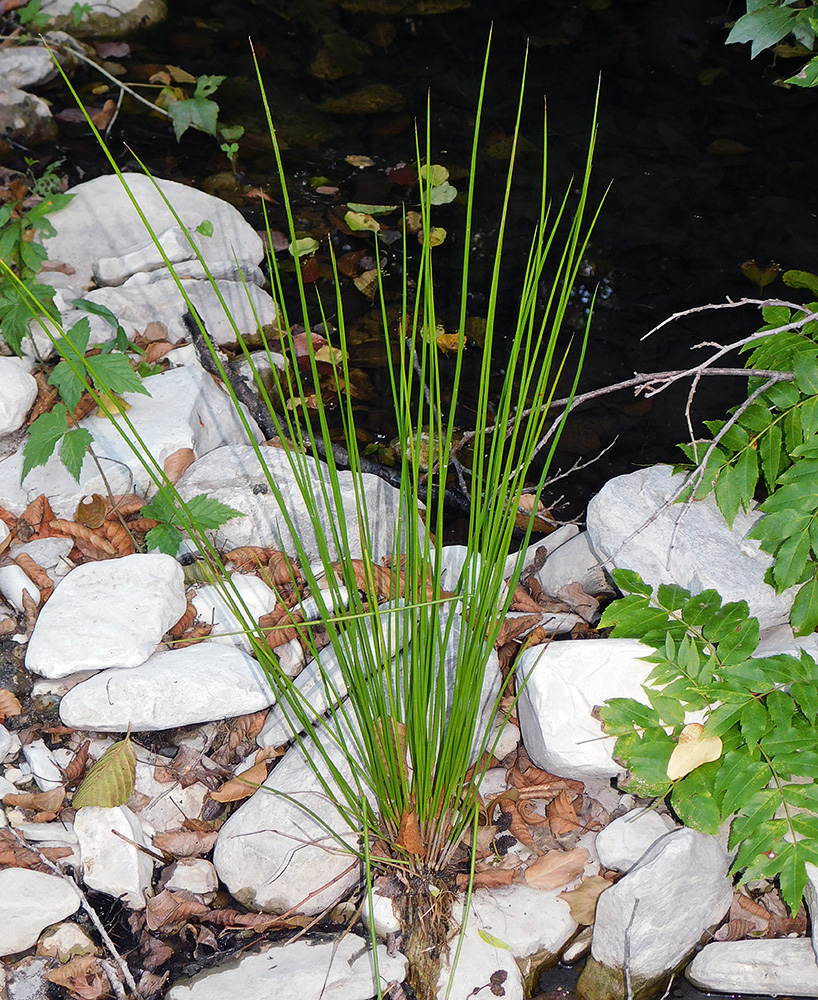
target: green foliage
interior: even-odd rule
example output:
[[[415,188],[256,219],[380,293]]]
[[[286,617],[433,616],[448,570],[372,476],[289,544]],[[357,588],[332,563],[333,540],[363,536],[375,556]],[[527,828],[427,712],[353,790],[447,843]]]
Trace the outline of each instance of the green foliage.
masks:
[[[203,494],[197,495],[184,504],[166,488],[162,488],[148,505],[142,508],[141,515],[161,522],[146,533],[147,548],[157,548],[163,553],[174,556],[178,553],[185,532],[198,532],[216,529],[233,518],[243,516],[241,512]]]
[[[68,414],[73,414],[83,394],[91,387],[108,397],[127,392],[149,393],[127,356],[122,353],[101,353],[89,358],[85,357],[90,336],[90,324],[84,317],[54,343],[62,358],[47,380],[58,389],[62,402],[49,412],[43,413],[32,423],[24,449],[23,480],[35,468],[47,462],[61,441],[60,457],[68,471],[79,481],[84,456],[94,440],[92,434],[85,428],[70,428]]]
[[[177,142],[188,128],[192,127],[216,137],[219,105],[209,98],[218,88],[224,80],[225,76],[212,76],[204,75],[197,78],[193,98],[176,100],[169,104],[167,110],[171,117]]]
[[[707,461],[697,499],[713,490],[718,506],[731,526],[740,508],[748,509],[759,489],[768,495],[759,508],[767,515],[758,521],[750,533],[776,559],[768,578],[779,593],[792,586],[800,587],[791,612],[791,622],[797,634],[811,633],[818,625],[818,321],[808,317],[818,309],[818,302],[812,302],[799,310],[780,305],[764,308],[761,331],[773,332],[744,346],[747,367],[792,373],[792,380],[775,382],[745,408],[735,407],[729,428],[725,420],[705,422],[717,442]],[[818,284],[816,276],[801,272],[787,272],[783,278],[789,285],[811,289]],[[692,463],[702,462],[710,446],[710,441],[680,446]],[[748,391],[752,393],[764,385],[765,378],[749,378]],[[798,329],[781,329],[797,323]]]
[[[799,52],[806,55],[816,50],[816,36],[818,32],[818,10],[814,0],[809,0],[803,7],[800,0],[747,0],[747,12],[735,22],[726,41],[727,44],[751,42],[751,58],[755,58],[764,50],[775,47],[791,36],[800,48]],[[784,81],[792,85],[803,87],[815,86],[818,81],[818,55],[816,55],[795,75]]]
[[[684,824],[714,835],[724,823],[731,822],[730,847],[738,850],[732,872],[742,872],[742,880],[779,877],[783,897],[793,912],[798,908],[806,881],[805,861],[818,864],[818,664],[807,654],[752,658],[759,641],[758,620],[750,616],[745,601],[724,604],[712,589],[694,596],[679,587],[660,586],[654,596],[635,572],[615,570],[614,580],[626,596],[608,606],[600,624],[613,627],[612,635],[637,638],[656,650],[645,658],[655,664],[644,687],[650,705],[626,698],[609,700],[600,712],[606,733],[616,736],[615,755],[629,770],[626,789],[647,797],[667,797]],[[667,766],[684,723],[685,713],[702,712],[706,720],[703,735],[722,738],[723,752],[719,760],[703,764],[673,783],[667,778]]]
[[[29,173],[25,181],[13,182],[7,186],[13,197],[0,206],[0,329],[6,342],[15,353],[20,353],[22,342],[32,318],[32,312],[55,320],[59,317],[53,303],[54,289],[49,285],[40,283],[37,277],[47,256],[47,251],[37,239],[55,234],[48,216],[68,204],[73,196],[56,192],[59,162],[50,165],[39,178],[35,179],[32,170],[36,160],[28,160]]]
[[[25,26],[36,32],[45,27],[49,24],[49,17],[41,12],[42,0],[30,0],[27,4],[18,11],[18,17],[20,24]]]

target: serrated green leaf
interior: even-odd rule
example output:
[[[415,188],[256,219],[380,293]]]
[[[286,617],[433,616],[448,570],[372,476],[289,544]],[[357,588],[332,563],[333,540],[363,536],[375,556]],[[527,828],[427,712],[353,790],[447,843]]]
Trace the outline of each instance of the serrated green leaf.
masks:
[[[775,728],[783,730],[789,729],[796,707],[791,697],[782,690],[777,689],[770,692],[766,699],[766,707]]]
[[[790,692],[801,710],[807,718],[815,718],[818,713],[818,688],[813,681],[803,682],[799,681],[792,684]]]
[[[717,479],[715,489],[716,501],[728,525],[732,525],[740,507],[747,509],[752,501],[758,477],[757,453],[754,449],[746,448],[739,455],[735,463],[724,468]]]
[[[765,49],[773,46],[787,35],[791,30],[794,12],[787,7],[764,5],[742,15],[734,24],[726,40],[726,44],[751,42],[751,55],[753,59]],[[768,322],[766,314],[773,310],[769,307],[764,310],[766,322]]]
[[[818,357],[815,353],[809,354],[803,353],[794,358],[793,367],[796,384],[801,393],[808,396],[814,396],[818,391]]]
[[[625,593],[642,595],[649,598],[652,594],[652,587],[644,582],[637,572],[625,569],[617,568],[612,571],[612,577],[617,587]]]
[[[86,359],[87,366],[95,385],[101,390],[110,395],[117,395],[129,392],[136,392],[146,395],[150,395],[141,378],[133,369],[126,355],[118,354],[99,355]]]
[[[202,75],[197,78],[196,86],[194,92],[194,98],[207,98],[216,91],[226,78],[225,76],[213,75]]]
[[[782,279],[784,283],[790,287],[797,288],[805,288],[818,295],[818,276],[809,272],[801,270],[787,270],[782,275]]]
[[[133,792],[135,781],[136,757],[129,735],[122,740],[109,747],[87,773],[74,796],[72,804],[74,808],[78,809],[84,806],[95,806],[109,808],[125,804]]]
[[[62,361],[57,364],[49,378],[48,382],[57,388],[62,399],[71,413],[73,413],[82,395],[86,390],[87,386],[83,378],[75,372],[68,362]]]
[[[797,593],[791,610],[790,619],[795,634],[800,636],[810,634],[818,628],[818,576],[813,576],[813,578],[803,585]]]
[[[175,557],[183,540],[183,535],[179,529],[170,524],[162,523],[146,532],[145,542],[148,549],[157,549],[161,552]]]
[[[191,519],[199,529],[206,530],[216,529],[233,518],[245,516],[244,513],[203,494],[199,494],[190,499],[187,503],[188,511]]]
[[[60,452],[62,462],[68,472],[79,482],[83,463],[89,448],[93,441],[93,435],[85,428],[76,428],[67,432],[63,437]]]
[[[713,784],[715,774],[719,767],[719,761],[701,765],[675,784],[671,796],[671,800],[674,809],[686,825],[705,833],[717,834],[721,821],[721,813],[714,792]]]
[[[799,583],[803,577],[810,554],[811,548],[809,535],[807,531],[801,531],[796,534],[785,538],[777,549],[775,562],[772,568],[773,577],[777,588],[780,592],[795,584]]]
[[[744,706],[740,714],[740,725],[742,734],[748,745],[753,746],[758,743],[762,736],[769,729],[769,720],[766,710],[760,701],[753,699]]]
[[[29,436],[24,448],[24,460],[21,478],[24,482],[26,477],[33,469],[46,464],[53,453],[57,444],[68,430],[67,411],[63,404],[58,404],[49,412],[41,414],[32,424],[29,429]]]
[[[782,434],[778,421],[770,423],[769,428],[759,437],[759,452],[766,488],[770,493],[775,487],[775,483],[782,466]]]
[[[737,811],[746,803],[752,800],[756,793],[765,787],[770,779],[770,768],[761,761],[753,759],[748,752],[746,746],[742,747],[725,755],[714,782],[714,790],[721,803],[720,808],[722,821]]]
[[[662,797],[669,791],[671,784],[667,776],[667,765],[676,742],[667,735],[662,728],[646,730],[642,739],[631,740],[627,737],[620,737],[616,742],[615,755],[623,760],[630,773],[625,784],[626,789],[632,793],[645,797]]]

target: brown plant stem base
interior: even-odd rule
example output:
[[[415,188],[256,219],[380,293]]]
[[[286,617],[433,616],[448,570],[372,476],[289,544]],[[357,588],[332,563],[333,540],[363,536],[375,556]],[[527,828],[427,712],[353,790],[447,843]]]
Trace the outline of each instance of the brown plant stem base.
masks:
[[[449,941],[453,930],[451,916],[455,882],[438,872],[424,871],[419,865],[414,872],[398,875],[406,889],[396,901],[399,907],[401,924],[404,929],[403,951],[408,960],[409,970],[407,981],[419,1000],[435,1000],[442,965],[449,959]]]

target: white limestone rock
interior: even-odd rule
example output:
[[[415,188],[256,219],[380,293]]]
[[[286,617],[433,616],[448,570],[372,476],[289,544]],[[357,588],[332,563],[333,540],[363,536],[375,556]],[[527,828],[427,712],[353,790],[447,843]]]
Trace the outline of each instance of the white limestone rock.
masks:
[[[42,739],[38,739],[26,744],[22,748],[23,755],[31,770],[32,775],[40,791],[49,791],[61,786],[65,781],[59,765],[53,754]]]
[[[194,264],[177,264],[174,271],[182,278],[185,292],[199,314],[213,340],[220,345],[233,345],[237,340],[234,322],[243,337],[257,334],[259,320],[264,325],[275,323],[277,313],[272,299],[255,281],[228,280],[223,276],[218,282],[218,290],[225,302],[224,307],[209,280],[203,277],[190,277],[188,272],[201,269],[197,259]],[[182,319],[188,307],[182,292],[166,269],[147,272],[139,272],[117,287],[103,287],[84,294],[87,300],[110,308],[130,337],[145,326],[146,316],[167,326],[169,342],[173,343],[189,335]],[[91,344],[110,339],[110,326],[92,322]],[[70,325],[82,314],[65,312],[62,319]],[[218,271],[234,274],[235,265],[226,263]],[[255,270],[249,277],[256,278]]]
[[[190,892],[197,896],[203,903],[209,903],[215,898],[218,888],[218,877],[212,863],[202,858],[179,859],[173,864],[170,876],[164,883],[164,888],[171,890],[181,890]]]
[[[57,876],[23,868],[0,869],[0,957],[16,954],[33,946],[44,928],[71,915],[80,907],[81,899],[75,887],[69,882]]]
[[[631,697],[647,705],[647,697],[641,687],[654,666],[642,659],[654,650],[635,639],[609,639],[556,643],[528,648],[519,658],[516,665],[518,685],[525,683],[517,705],[517,712],[524,744],[533,763],[549,772],[576,779],[615,777],[625,772],[613,759],[614,737],[604,737],[601,724],[592,714],[593,709],[613,697]]]
[[[35,88],[48,82],[56,76],[58,71],[52,54],[43,46],[37,45],[17,46],[0,50],[0,78],[10,86],[24,90]]]
[[[19,746],[19,739],[18,737],[15,744],[15,738],[4,725],[0,724],[0,763],[3,763],[7,758],[11,758],[15,751]]]
[[[155,653],[143,663],[129,670],[107,670],[95,675],[71,689],[60,702],[60,716],[64,724],[74,728],[108,732],[124,732],[130,725],[133,732],[161,730],[236,716],[261,710],[272,704],[275,696],[259,663],[232,646],[203,642],[179,649]]]
[[[94,277],[98,286],[117,286],[122,284],[130,277],[139,272],[150,272],[166,267],[168,261],[172,264],[178,264],[185,261],[196,260],[195,243],[191,243],[179,226],[173,226],[158,235],[156,243],[145,233],[143,243],[116,256],[98,258],[92,265]]]
[[[57,126],[47,103],[38,97],[15,87],[0,78],[0,135],[31,146],[36,146],[55,140],[57,136]]]
[[[0,567],[0,593],[19,613],[24,611],[23,595],[26,591],[36,606],[40,601],[40,591],[21,567],[13,564],[9,564]]]
[[[182,448],[190,448],[198,457],[227,444],[247,443],[247,433],[228,396],[202,368],[191,366],[165,372],[146,379],[143,384],[150,394],[124,393],[130,407],[127,416],[147,451],[160,465],[172,454]],[[90,455],[84,459],[78,482],[65,468],[58,455],[53,455],[45,465],[32,470],[21,484],[24,457],[22,446],[15,454],[0,462],[0,492],[5,508],[20,514],[30,501],[43,492],[47,495],[57,516],[72,519],[80,500],[95,493],[107,495],[107,487]],[[142,448],[122,420],[116,421],[125,433],[124,439],[113,420],[94,414],[80,421],[79,425],[93,433],[93,445],[113,494],[135,492],[145,495],[153,485],[139,458]],[[249,428],[258,441],[263,435],[250,417]],[[134,442],[135,451],[127,441]]]
[[[706,929],[720,921],[729,908],[732,897],[732,881],[729,876],[730,857],[716,838],[683,827],[659,839],[621,880],[601,894],[597,903],[591,957],[579,981],[577,992],[587,996],[603,995],[596,991],[603,981],[610,991],[612,982],[623,985],[626,931],[630,950],[629,966],[634,993],[647,989],[649,983],[660,986],[690,955]]]
[[[554,595],[563,587],[573,583],[579,583],[587,593],[593,595],[614,593],[614,590],[591,545],[589,534],[585,531],[574,535],[563,543],[553,548],[554,543],[549,544],[553,536],[549,535],[541,544],[545,544],[548,552],[544,565],[535,577],[546,594]],[[560,528],[554,535],[559,535]]]
[[[208,640],[234,645],[249,655],[252,651],[252,646],[245,633],[245,628],[252,628],[261,616],[271,611],[276,603],[276,596],[268,585],[257,576],[246,574],[234,573],[219,587],[208,584],[197,588],[193,600],[198,615],[203,621],[215,625]],[[240,612],[242,620],[236,615],[224,595],[225,588],[229,588],[235,608]]]
[[[479,889],[474,892],[468,920],[476,929],[507,943],[524,977],[528,981],[542,966],[553,964],[578,927],[571,915],[568,903],[558,897],[562,889],[547,891],[522,884],[493,889]]]
[[[16,358],[0,357],[0,436],[14,431],[22,426],[37,394],[37,382]],[[8,50],[0,50],[0,56]],[[0,63],[0,76],[2,73],[2,63]]]
[[[58,678],[81,670],[111,668],[133,668],[148,658],[167,630],[179,620],[186,608],[183,569],[172,557],[159,554],[133,554],[122,558],[88,563],[76,568],[59,583],[39,616],[26,653],[26,668],[49,678]]]
[[[347,934],[337,940],[323,941],[301,939],[291,944],[272,945],[262,952],[246,953],[186,980],[179,981],[168,990],[165,1000],[222,1000],[233,997],[249,1000],[303,1000],[320,997],[324,1000],[368,1000],[377,992],[374,965],[368,942],[355,934]],[[390,982],[403,982],[407,971],[406,957],[401,954],[389,955],[382,944],[378,949],[378,971],[381,985]]]
[[[816,961],[818,961],[818,866],[807,861],[805,865],[807,877],[807,882],[804,895],[811,922],[811,939]]]
[[[665,818],[655,810],[636,808],[614,820],[601,830],[596,836],[595,847],[600,862],[604,868],[628,872],[656,841],[674,828]]]
[[[498,973],[506,975],[500,984],[505,1000],[523,1000],[524,992],[523,975],[511,951],[511,941],[492,931],[491,935],[501,942],[496,944],[489,938],[480,934],[482,923],[472,910],[458,941],[450,943],[450,963],[443,961],[438,980],[436,996],[437,1000],[444,1000],[448,997],[466,997],[481,993]],[[488,924],[505,926],[502,916],[486,905]],[[458,899],[453,908],[452,918],[459,922],[463,920],[463,903]],[[454,959],[459,944],[460,948],[456,966],[452,969],[450,965]]]
[[[139,816],[141,822],[155,833],[178,829],[186,819],[199,819],[209,789],[201,782],[195,781],[184,785],[180,782],[159,782],[154,775],[154,765],[159,764],[166,765],[168,761],[141,748],[136,766],[134,794],[127,805]]]
[[[227,549],[248,545],[272,545],[291,555],[297,554],[292,536],[253,449],[249,446],[232,445],[217,449],[201,457],[188,468],[177,484],[180,495],[186,500],[200,493],[204,493],[244,513],[245,517],[229,521],[215,532],[216,547]],[[265,464],[282,494],[282,499],[305,549],[308,561],[316,560],[319,556],[316,531],[295,480],[286,454],[282,449],[270,447],[261,449]],[[392,552],[394,534],[400,514],[399,491],[375,475],[363,474],[363,480],[372,533],[372,558],[377,562]],[[317,503],[322,531],[332,551],[332,524],[345,519],[350,538],[349,556],[361,557],[361,546],[357,530],[358,503],[351,473],[340,470],[338,474],[344,509],[328,511],[319,496]],[[301,457],[301,461],[315,470],[315,476],[327,474],[325,464]]]
[[[276,913],[297,907],[299,912],[314,916],[346,896],[358,883],[360,874],[357,859],[343,847],[357,848],[359,832],[352,829],[327,796],[305,755],[306,751],[331,788],[338,788],[311,739],[306,739],[304,750],[294,745],[272,770],[264,784],[230,816],[220,831],[213,858],[219,876],[235,898],[248,908]],[[355,755],[354,740],[349,733],[344,736],[343,751],[323,728],[320,737],[328,755],[346,781],[353,782],[347,755]],[[320,824],[307,810],[315,812],[324,821]]]
[[[63,577],[73,568],[73,564],[68,561],[68,557],[73,547],[73,539],[55,536],[48,538],[38,539],[22,544],[15,544],[10,547],[9,552],[10,557],[14,559],[21,554],[27,554],[39,565],[48,572],[52,580]]]
[[[701,951],[687,968],[685,974],[689,981],[700,990],[724,992],[731,994],[747,993],[777,996],[818,997],[818,965],[809,939],[780,939],[745,940],[729,942],[711,942]]]
[[[86,886],[123,900],[131,909],[142,909],[146,906],[145,891],[150,886],[153,870],[153,860],[136,846],[151,847],[140,821],[125,805],[108,808],[93,806],[84,806],[78,809],[74,821],[74,830],[79,841],[83,880]]]
[[[62,965],[72,958],[84,955],[98,954],[102,951],[91,939],[81,927],[71,921],[66,921],[47,931],[41,936],[37,944],[36,955],[58,957]]]
[[[787,623],[796,588],[792,588],[779,595],[763,578],[773,561],[772,555],[761,551],[759,542],[746,537],[761,515],[756,509],[749,514],[739,511],[730,530],[711,495],[689,506],[674,504],[663,508],[683,480],[681,473],[674,476],[669,466],[658,465],[613,479],[589,502],[586,519],[587,528],[594,551],[606,564],[635,571],[654,588],[660,584],[676,584],[694,593],[710,588],[716,589],[725,601],[747,600],[750,614],[758,618],[762,630]]]
[[[143,247],[151,239],[118,176],[111,174],[71,187],[68,192],[74,196],[68,206],[48,216],[57,233],[44,241],[50,260],[70,262],[76,273],[69,276],[44,273],[42,279],[66,290],[66,299],[83,296],[93,284],[95,262],[105,258],[119,257],[137,247]],[[124,179],[155,233],[161,234],[180,225],[161,196],[166,196],[194,241],[211,272],[220,277],[227,265],[233,267],[235,258],[242,273],[254,284],[261,285],[263,280],[257,267],[264,254],[262,240],[237,209],[225,202],[193,187],[166,180],[155,181],[140,173],[125,173]],[[207,277],[197,261],[179,272],[199,278]],[[195,231],[204,220],[212,223],[213,235],[209,237]],[[148,309],[145,320],[154,318]]]

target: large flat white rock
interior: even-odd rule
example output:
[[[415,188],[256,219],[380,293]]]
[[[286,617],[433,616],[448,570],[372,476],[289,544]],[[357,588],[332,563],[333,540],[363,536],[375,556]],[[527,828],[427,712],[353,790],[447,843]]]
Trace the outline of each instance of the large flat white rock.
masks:
[[[262,710],[274,701],[275,696],[259,663],[231,645],[204,642],[176,650],[155,653],[146,662],[130,670],[108,670],[95,675],[77,685],[64,695],[60,704],[60,716],[64,724],[78,729],[123,732],[130,726],[134,732],[161,730],[237,716]]]
[[[26,653],[26,668],[49,678],[59,678],[79,671],[135,667],[148,659],[167,630],[179,620],[186,608],[183,570],[175,560],[166,555],[137,553],[118,559],[86,563],[71,571],[57,586],[39,616]]]
[[[730,994],[747,993],[777,996],[794,996],[815,998],[818,994],[818,965],[809,939],[768,939],[710,943],[697,955],[686,971],[686,977],[700,990],[725,992]]]

